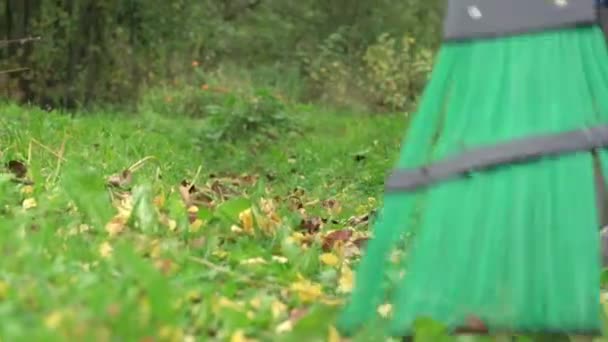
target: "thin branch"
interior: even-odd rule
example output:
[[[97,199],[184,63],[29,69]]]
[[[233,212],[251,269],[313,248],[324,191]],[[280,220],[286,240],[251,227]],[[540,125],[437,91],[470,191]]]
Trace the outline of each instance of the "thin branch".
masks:
[[[31,138],[31,142],[35,143],[37,145],[53,155],[59,160],[66,162],[66,159],[61,155],[64,153],[59,154],[37,140],[33,138]]]
[[[41,40],[41,36],[36,36],[34,37],[28,37],[16,39],[14,39],[0,40],[0,47],[9,46],[7,45],[16,44],[24,44],[30,42]]]
[[[27,67],[19,67],[21,68],[17,68],[5,70],[0,70],[0,75],[5,74],[20,72],[27,71],[31,69]]]

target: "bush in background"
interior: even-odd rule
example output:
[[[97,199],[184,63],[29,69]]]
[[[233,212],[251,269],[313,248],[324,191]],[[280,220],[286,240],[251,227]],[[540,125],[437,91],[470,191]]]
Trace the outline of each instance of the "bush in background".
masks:
[[[56,107],[73,108],[104,104],[131,107],[137,105],[149,90],[177,80],[192,81],[192,61],[198,61],[206,74],[226,77],[219,84],[233,89],[244,83],[245,88],[268,88],[285,93],[296,100],[385,111],[404,110],[416,97],[429,52],[435,50],[440,40],[442,0],[383,0],[365,1],[339,0],[334,1],[308,0],[295,2],[280,0],[174,0],[169,2],[160,0],[90,0],[74,1],[6,0],[5,6],[0,6],[0,40],[40,35],[42,39],[32,44],[14,44],[0,51],[0,71],[24,66],[31,69],[27,72],[13,73],[0,79],[1,95],[17,97],[24,101]],[[185,103],[176,111],[200,115],[198,95],[183,95]],[[406,49],[400,45],[404,36],[412,38],[415,42]],[[185,82],[193,87],[201,87],[198,79],[196,84]]]

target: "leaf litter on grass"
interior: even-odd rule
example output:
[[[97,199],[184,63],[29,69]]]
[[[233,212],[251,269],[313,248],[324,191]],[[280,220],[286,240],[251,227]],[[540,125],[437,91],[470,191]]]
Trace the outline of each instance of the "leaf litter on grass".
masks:
[[[42,228],[43,235],[36,241],[30,233],[17,249],[36,243],[45,254],[31,258],[31,269],[45,267],[58,267],[58,274],[64,274],[77,265],[78,273],[72,273],[71,280],[63,285],[73,295],[61,297],[69,302],[60,310],[57,303],[36,297],[41,311],[32,311],[32,317],[39,317],[41,327],[46,316],[55,332],[64,336],[107,334],[138,340],[170,341],[185,340],[272,340],[279,337],[301,336],[301,331],[315,327],[322,340],[338,340],[337,332],[330,326],[329,313],[343,303],[353,284],[353,268],[364,242],[368,238],[367,227],[374,205],[353,208],[353,194],[331,191],[331,182],[317,181],[322,190],[312,189],[304,170],[299,170],[294,184],[277,180],[291,177],[288,165],[285,170],[236,173],[218,172],[205,173],[200,165],[193,174],[172,175],[172,183],[159,176],[166,172],[169,154],[143,158],[128,167],[127,159],[137,160],[139,156],[117,157],[125,163],[97,164],[78,159],[77,150],[83,145],[74,145],[67,150],[70,154],[59,154],[63,163],[60,181],[55,184],[37,183],[35,193],[30,189],[19,193],[21,206],[28,197],[36,200],[25,203],[34,216],[57,212]],[[35,283],[56,292],[60,284],[38,277]],[[32,157],[34,174],[41,175],[40,154],[33,153]],[[98,144],[93,153],[107,153],[113,148]],[[9,277],[5,282],[9,295],[15,287]],[[38,141],[54,146],[60,145],[39,137]],[[306,155],[297,157],[299,165],[305,165]],[[54,172],[57,156],[53,155],[50,172]],[[55,198],[52,203],[46,200],[47,193]],[[108,320],[83,318],[103,316]],[[24,302],[17,300],[13,305],[22,306]],[[289,187],[303,180],[302,186]],[[59,317],[70,317],[74,324]],[[85,326],[89,333],[78,332]],[[75,310],[82,314],[69,316]],[[51,176],[38,179],[55,180]]]

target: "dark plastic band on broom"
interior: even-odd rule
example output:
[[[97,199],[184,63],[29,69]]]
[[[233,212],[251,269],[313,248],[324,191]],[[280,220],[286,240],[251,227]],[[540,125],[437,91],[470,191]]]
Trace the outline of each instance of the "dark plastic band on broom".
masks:
[[[487,147],[478,148],[423,167],[408,169],[396,169],[386,182],[386,190],[390,192],[413,191],[431,184],[464,175],[502,165],[523,162],[548,156],[583,151],[588,151],[608,146],[608,125],[603,125],[590,128],[520,139]]]

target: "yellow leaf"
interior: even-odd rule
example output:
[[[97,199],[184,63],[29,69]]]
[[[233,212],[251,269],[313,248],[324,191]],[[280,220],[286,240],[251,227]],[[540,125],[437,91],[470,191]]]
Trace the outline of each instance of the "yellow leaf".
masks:
[[[336,328],[332,325],[329,326],[329,331],[328,342],[341,342],[341,338],[339,333]]]
[[[53,311],[46,316],[44,320],[44,323],[47,328],[51,330],[57,329],[61,323],[63,319],[63,314],[59,311]]]
[[[33,198],[28,198],[24,200],[22,204],[23,209],[27,210],[33,208],[37,207],[37,203],[35,199]]]
[[[331,253],[324,253],[319,256],[320,261],[326,265],[333,267],[334,266],[338,265],[340,260],[339,259],[337,256]]]
[[[33,192],[33,187],[31,185],[27,185],[23,187],[22,187],[20,191],[22,192],[20,193],[27,194],[32,194]]]
[[[195,221],[190,224],[190,231],[193,232],[198,232],[203,225],[203,221],[200,219],[196,219]]]
[[[180,328],[168,326],[164,326],[160,328],[159,333],[159,339],[162,341],[170,341],[181,342],[183,339],[183,333]]]
[[[260,308],[262,304],[261,299],[257,298],[253,298],[255,299],[251,299],[249,303],[250,303],[251,307],[256,308],[254,309],[258,309]]]
[[[159,208],[163,207],[165,203],[165,197],[162,195],[156,195],[158,196],[154,197],[153,202],[156,207]]]
[[[276,327],[275,332],[278,334],[285,333],[291,331],[293,328],[293,324],[291,320],[287,320],[283,322]]]
[[[343,300],[342,300],[338,298],[322,298],[321,301],[324,304],[331,306],[339,306],[343,304],[344,303]]]
[[[106,241],[101,244],[99,248],[99,253],[100,253],[102,257],[107,258],[111,256],[113,251],[113,249],[111,245]]]
[[[278,300],[276,300],[271,303],[271,310],[273,317],[273,318],[277,319],[278,318],[286,312],[287,308],[285,304]]]
[[[214,250],[212,253],[212,255],[217,257],[221,259],[225,258],[228,254],[226,251],[222,250]]]
[[[257,258],[252,258],[244,260],[243,260],[239,263],[247,265],[261,264],[265,264],[267,263],[266,260],[260,257],[255,257]]]
[[[273,255],[272,258],[272,260],[277,262],[281,264],[284,264],[288,262],[288,259],[286,257]]]
[[[126,225],[127,219],[120,215],[116,215],[111,221],[106,224],[105,229],[108,233],[110,237],[116,236],[124,231]]]
[[[238,311],[242,311],[242,305],[239,303],[233,301],[225,297],[221,297],[215,302],[214,307],[214,311],[218,311],[221,309],[226,308]]]
[[[291,285],[291,290],[297,294],[302,302],[313,302],[322,296],[322,288],[320,284],[317,284],[305,279],[303,279],[298,282]]]
[[[352,291],[353,287],[353,272],[348,266],[344,265],[341,270],[341,274],[339,280],[338,292],[345,293],[349,293]]]
[[[233,333],[231,337],[230,342],[252,342],[255,340],[249,339],[247,338],[242,330],[239,329]]]
[[[251,234],[253,233],[253,216],[252,211],[251,209],[247,209],[245,210],[239,214],[239,218],[241,222],[241,225],[243,229],[246,233]]]
[[[243,232],[243,229],[240,227],[236,225],[232,225],[231,227],[231,231],[235,233],[239,233]]]

